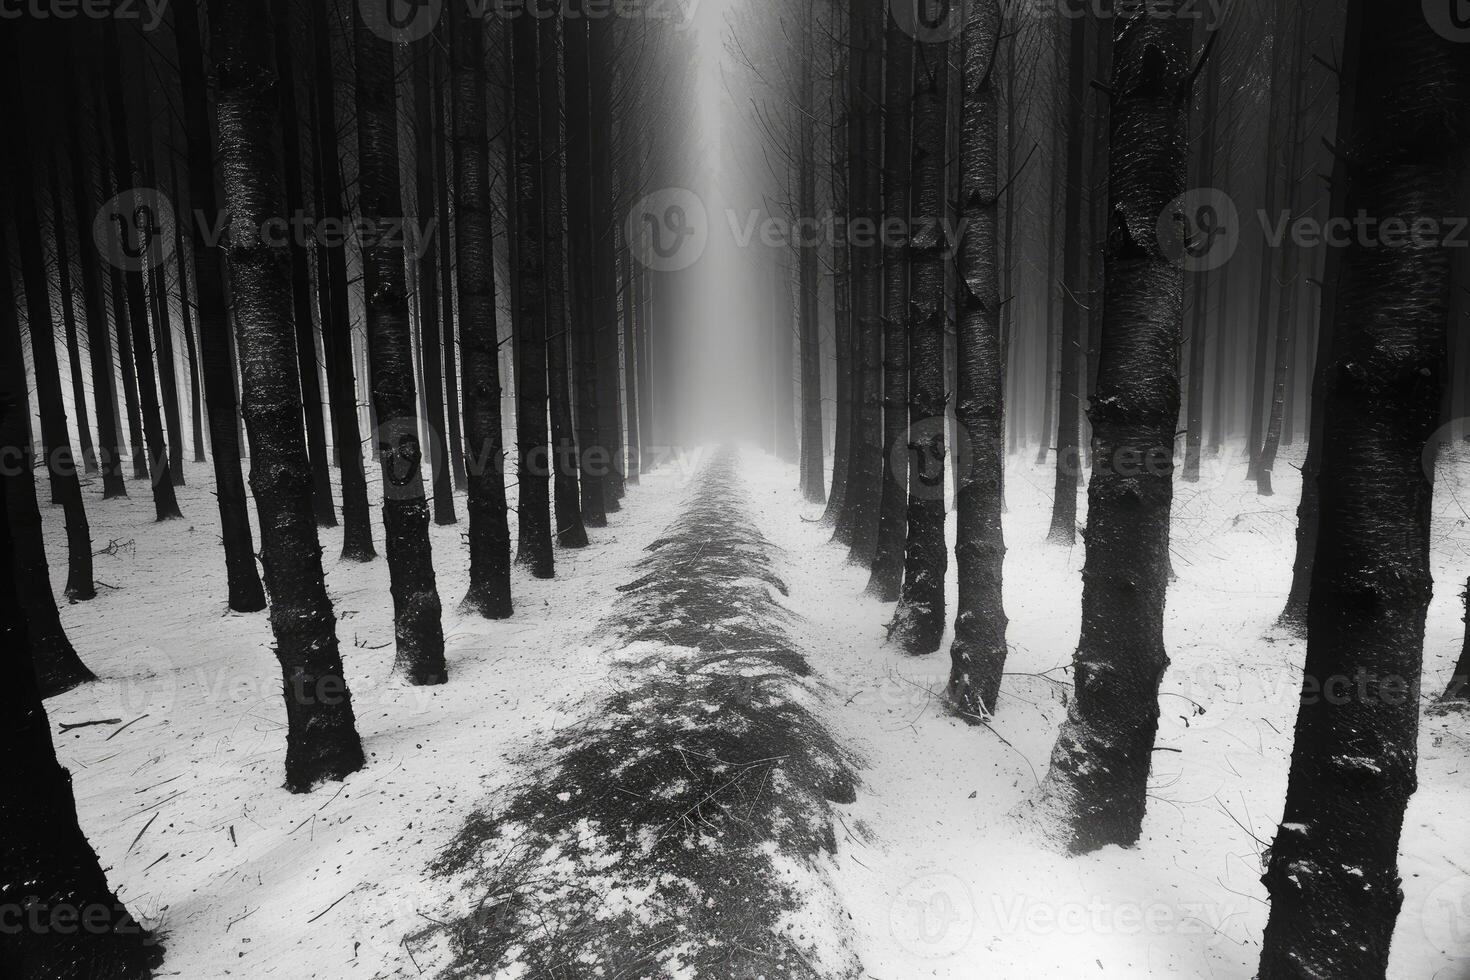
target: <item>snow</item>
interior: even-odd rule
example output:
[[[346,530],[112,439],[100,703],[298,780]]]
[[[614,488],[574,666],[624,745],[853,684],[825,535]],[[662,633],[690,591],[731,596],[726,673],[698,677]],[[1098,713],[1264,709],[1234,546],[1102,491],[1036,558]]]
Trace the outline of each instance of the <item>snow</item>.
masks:
[[[104,502],[89,487],[87,501],[96,550],[119,544],[97,560],[100,598],[62,609],[73,643],[102,680],[47,702],[53,725],[116,718],[120,722],[56,735],[61,761],[72,769],[82,823],[129,908],[164,931],[166,975],[185,977],[378,978],[419,976],[418,965],[446,961],[441,937],[404,941],[471,900],[426,872],[477,804],[518,782],[553,733],[576,723],[616,670],[653,652],[641,644],[609,651],[596,634],[649,546],[678,515],[697,455],[646,476],[585,552],[557,551],[558,580],[544,583],[516,571],[516,618],[491,624],[454,611],[467,583],[462,527],[431,528],[452,678],[444,688],[408,689],[392,679],[392,616],[385,563],[339,563],[340,531],[322,532],[330,589],[369,764],[361,773],[302,797],[281,790],[284,747],[279,679],[265,616],[228,614],[208,466],[191,465],[180,498],[187,520],[155,526],[147,490],[130,483],[131,500]],[[1267,909],[1259,856],[1281,817],[1304,645],[1272,628],[1289,583],[1299,479],[1289,450],[1277,470],[1277,497],[1259,499],[1237,459],[1206,462],[1204,483],[1178,487],[1166,640],[1171,658],[1143,841],[1082,858],[1060,855],[1010,814],[1039,784],[1060,722],[1079,625],[1082,551],[1046,545],[1052,473],[1023,454],[1011,463],[1006,590],[1012,659],[993,726],[976,730],[947,717],[934,697],[948,679],[948,654],[909,659],[883,642],[892,609],[864,595],[867,573],[851,565],[796,491],[796,469],[747,451],[743,471],[759,530],[781,549],[774,569],[788,587],[786,629],[813,668],[822,697],[800,695],[862,763],[856,803],[839,805],[838,849],[824,873],[850,917],[841,936],[818,935],[803,914],[786,924],[839,962],[838,944],[854,948],[866,975],[881,980],[1064,977],[1252,977]],[[1395,978],[1470,976],[1470,795],[1464,715],[1424,717],[1418,789],[1408,811],[1401,860],[1405,896],[1389,974]],[[1436,502],[1434,566],[1438,587],[1428,626],[1425,692],[1438,694],[1460,650],[1470,519],[1457,492],[1470,461],[1455,459]],[[62,512],[45,512],[57,592],[65,575]],[[586,788],[556,785],[563,801]]]

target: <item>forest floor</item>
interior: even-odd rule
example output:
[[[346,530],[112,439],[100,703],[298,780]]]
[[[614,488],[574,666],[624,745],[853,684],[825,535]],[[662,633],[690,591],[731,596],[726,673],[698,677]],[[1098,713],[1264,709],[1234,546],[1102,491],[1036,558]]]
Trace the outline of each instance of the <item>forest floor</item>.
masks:
[[[339,563],[340,531],[323,532],[328,577],[369,766],[306,797],[283,792],[280,681],[264,616],[227,614],[208,467],[191,465],[180,497],[187,519],[156,527],[146,493],[113,503],[87,495],[102,596],[62,611],[77,650],[102,680],[47,702],[53,725],[118,719],[56,735],[60,757],[73,771],[82,822],[124,900],[164,936],[165,975],[194,978],[562,977],[600,960],[626,976],[660,975],[636,951],[716,956],[698,976],[739,977],[774,955],[769,975],[910,978],[1251,977],[1267,912],[1259,856],[1281,816],[1303,644],[1273,627],[1289,583],[1299,479],[1287,453],[1272,498],[1258,498],[1236,459],[1207,462],[1204,482],[1178,488],[1166,639],[1172,659],[1144,838],[1138,847],[1074,859],[1047,852],[1006,815],[1040,779],[1060,719],[1079,622],[1081,550],[1047,546],[1051,470],[1012,460],[1006,589],[1012,653],[1001,708],[990,728],[969,728],[943,712],[948,655],[909,659],[883,643],[890,608],[862,595],[865,582],[795,490],[795,469],[750,452],[681,459],[642,480],[588,550],[557,553],[559,580],[543,583],[516,571],[517,617],[491,624],[454,612],[466,580],[460,527],[432,528],[452,679],[444,688],[410,689],[391,679],[392,623],[385,564]],[[1424,717],[1419,788],[1408,813],[1401,862],[1405,896],[1389,974],[1402,980],[1470,978],[1470,736],[1465,715]],[[1438,587],[1427,630],[1425,692],[1439,693],[1459,651],[1470,540],[1468,457],[1444,461],[1433,542]],[[52,559],[64,554],[61,511],[45,512]],[[609,809],[611,785],[633,786],[642,798]],[[537,965],[526,949],[553,958],[569,948],[592,958]],[[654,860],[661,833],[681,843],[678,859]]]

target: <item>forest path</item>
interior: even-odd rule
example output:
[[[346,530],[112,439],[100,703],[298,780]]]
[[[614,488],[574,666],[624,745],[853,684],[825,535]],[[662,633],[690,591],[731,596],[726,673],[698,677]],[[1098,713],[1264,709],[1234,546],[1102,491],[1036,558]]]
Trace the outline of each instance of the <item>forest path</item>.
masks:
[[[444,976],[614,977],[672,976],[748,980],[760,977],[843,978],[859,976],[848,917],[833,891],[828,872],[836,844],[834,803],[854,800],[856,759],[838,745],[819,719],[821,695],[788,631],[795,618],[778,600],[788,590],[776,572],[777,550],[752,520],[737,451],[719,450],[694,482],[680,517],[651,547],[636,580],[622,587],[623,600],[598,633],[614,653],[613,691],[588,710],[582,723],[557,734],[535,762],[534,777],[472,814],[434,868],[461,895],[456,908],[411,939],[417,949],[427,945]]]

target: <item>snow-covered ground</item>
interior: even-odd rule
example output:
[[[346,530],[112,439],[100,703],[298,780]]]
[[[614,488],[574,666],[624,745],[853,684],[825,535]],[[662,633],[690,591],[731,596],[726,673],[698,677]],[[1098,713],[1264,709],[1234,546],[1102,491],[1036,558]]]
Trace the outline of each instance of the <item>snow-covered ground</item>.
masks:
[[[452,898],[426,872],[478,802],[527,775],[544,744],[603,694],[616,662],[592,632],[613,611],[647,546],[677,517],[696,467],[692,458],[645,478],[587,551],[557,553],[559,580],[541,583],[517,572],[515,619],[487,624],[454,611],[466,583],[461,527],[432,529],[452,678],[446,687],[414,691],[389,680],[393,632],[385,566],[337,563],[340,532],[323,532],[329,581],[369,766],[346,781],[300,797],[281,790],[284,747],[278,674],[265,617],[227,614],[208,466],[189,466],[183,522],[155,526],[144,487],[126,502],[87,497],[95,544],[103,590],[97,601],[62,609],[76,649],[102,680],[48,702],[53,725],[119,719],[57,735],[58,753],[73,771],[82,822],[125,902],[165,934],[165,975],[184,977],[370,978],[420,975],[410,936]],[[1235,461],[1207,464],[1204,483],[1178,488],[1163,720],[1144,841],[1081,859],[1042,851],[1007,814],[1044,772],[1079,624],[1081,551],[1047,547],[1051,472],[1018,458],[1009,475],[1007,594],[1012,670],[993,729],[972,729],[945,716],[933,694],[947,679],[947,655],[911,660],[882,643],[889,608],[861,594],[865,581],[796,494],[794,469],[747,451],[744,473],[759,530],[781,549],[776,561],[798,619],[786,628],[830,694],[820,713],[863,762],[856,803],[836,806],[842,825],[831,877],[848,909],[864,976],[885,980],[925,977],[1251,977],[1266,913],[1259,854],[1281,816],[1303,645],[1272,628],[1289,582],[1298,476],[1284,459],[1275,498],[1258,498]],[[1409,811],[1401,865],[1406,896],[1390,967],[1394,978],[1470,977],[1470,788],[1462,772],[1470,746],[1462,715],[1425,719],[1418,792]],[[1456,479],[1442,478],[1434,538],[1438,591],[1428,627],[1425,691],[1437,695],[1458,653],[1462,634],[1460,591],[1470,567],[1470,518],[1453,488],[1466,485],[1463,460]],[[62,514],[46,511],[54,576],[64,577]]]

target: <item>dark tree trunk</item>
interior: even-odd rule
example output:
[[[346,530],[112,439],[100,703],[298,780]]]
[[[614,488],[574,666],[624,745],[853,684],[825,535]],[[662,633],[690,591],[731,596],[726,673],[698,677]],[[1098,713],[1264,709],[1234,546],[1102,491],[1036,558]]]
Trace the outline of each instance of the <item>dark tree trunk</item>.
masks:
[[[1298,323],[1293,316],[1293,304],[1299,289],[1298,279],[1303,250],[1296,246],[1289,232],[1282,246],[1276,327],[1275,367],[1271,405],[1264,440],[1256,463],[1256,476],[1259,493],[1263,496],[1274,495],[1271,476],[1283,438],[1284,428],[1291,424],[1288,415],[1288,389]],[[1287,166],[1285,199],[1293,217],[1291,224],[1299,213],[1301,197],[1298,174],[1301,167],[1302,148],[1301,127],[1306,108],[1303,98],[1306,94],[1305,62],[1307,10],[1295,10],[1297,24],[1293,41],[1291,87],[1291,119],[1287,129]]]
[[[31,147],[45,145],[45,136],[33,115],[37,107],[46,105],[42,67],[33,63],[23,66],[12,59],[7,79],[23,97],[12,101],[10,110],[4,113],[7,130],[17,137],[9,151],[7,186],[15,225],[40,414],[43,455],[54,497],[64,509],[68,555],[68,574],[64,595],[73,602],[95,598],[91,538],[77,465],[72,451],[56,348],[50,288],[37,201],[40,189],[35,179]],[[14,39],[3,46],[12,57],[17,56],[18,46]],[[65,262],[65,252],[58,248],[60,259]]]
[[[345,246],[341,240],[319,240],[317,248],[318,285],[324,358],[342,492],[343,560],[365,563],[376,559],[363,453],[349,302],[349,284]],[[310,3],[314,60],[315,169],[321,219],[339,221],[345,218],[335,111],[335,80],[328,12],[324,4]]]
[[[1267,382],[1269,367],[1270,332],[1276,251],[1263,239],[1257,300],[1257,326],[1250,387],[1247,440],[1249,463],[1247,479],[1258,480],[1260,453],[1265,442]],[[1279,163],[1281,146],[1283,72],[1291,66],[1284,56],[1285,30],[1288,7],[1286,0],[1275,0],[1272,25],[1271,81],[1267,94],[1269,105],[1265,145],[1265,213],[1275,216],[1280,212],[1281,180]]]
[[[1209,270],[1201,270],[1192,279],[1192,301],[1186,421],[1185,460],[1182,476],[1183,482],[1196,483],[1200,482],[1204,432],[1205,376],[1208,335],[1211,329],[1210,306],[1214,277]],[[1205,89],[1199,117],[1201,121],[1196,160],[1195,187],[1213,187],[1216,170],[1218,97],[1220,62],[1214,56],[1203,69]],[[1224,331],[1224,325],[1216,321],[1214,330]]]
[[[910,464],[905,571],[900,604],[890,632],[908,654],[929,654],[940,649],[946,624],[945,579],[948,567],[948,551],[945,537],[946,407],[945,341],[947,310],[945,267],[949,245],[943,230],[948,209],[945,172],[949,78],[948,43],[922,43],[917,47],[911,203],[914,233],[911,241],[909,430]]]
[[[52,228],[57,261],[58,290],[61,303],[61,314],[67,351],[74,411],[85,473],[92,476],[100,471],[88,416],[76,310],[73,299],[69,239],[60,182],[61,160],[53,158],[49,162],[48,188],[52,207]],[[82,167],[85,161],[78,160],[75,166]],[[64,108],[56,107],[57,112],[64,113]]]
[[[1007,654],[1007,619],[1001,590],[1005,549],[1002,525],[1004,473],[1004,360],[1002,354],[999,295],[997,106],[994,73],[1002,25],[999,0],[978,0],[969,6],[963,37],[963,111],[960,136],[961,216],[966,231],[959,250],[959,298],[956,414],[969,446],[968,471],[962,474],[957,489],[957,558],[959,589],[949,691],[952,705],[965,718],[974,723],[995,712]]]
[[[241,471],[238,403],[231,357],[230,314],[225,291],[223,251],[198,234],[191,236],[195,273],[200,352],[221,529],[227,573],[229,608],[240,613],[265,610],[267,603],[256,562],[246,491]],[[202,0],[183,0],[175,5],[175,26],[189,163],[190,214],[197,222],[200,215],[211,221],[219,211],[209,113],[205,98],[205,67],[197,4]]]
[[[1081,464],[1079,445],[1082,377],[1087,331],[1085,305],[1088,299],[1087,243],[1090,236],[1084,208],[1084,190],[1089,178],[1086,164],[1085,111],[1088,87],[1088,18],[1078,17],[1069,21],[1070,77],[1067,118],[1064,220],[1065,243],[1062,294],[1062,322],[1056,440],[1056,463],[1051,524],[1047,541],[1069,547],[1075,544],[1077,524],[1077,493]]]
[[[27,388],[18,315],[7,246],[0,234],[0,386],[20,407],[6,411],[7,426],[0,434],[0,449],[4,465],[0,465],[10,535],[14,542],[14,574],[29,623],[36,678],[42,698],[50,698],[94,679],[94,675],[79,659],[61,623],[51,586],[33,471]]]
[[[440,269],[437,232],[440,223],[449,221],[448,213],[438,208],[434,165],[436,160],[433,104],[437,96],[434,65],[437,60],[438,39],[431,35],[414,50],[413,82],[416,186],[418,203],[415,242],[422,252],[417,264],[417,295],[421,340],[421,360],[424,385],[423,397],[428,409],[425,421],[432,435],[430,442],[434,521],[441,527],[457,523],[453,492],[453,476],[444,452],[446,426],[443,385],[443,349],[441,336]],[[436,224],[430,228],[426,220],[431,214]]]
[[[884,372],[883,411],[883,437],[884,453],[877,545],[867,592],[884,602],[897,602],[901,595],[907,532],[908,483],[909,377],[908,342],[910,331],[909,281],[911,270],[908,235],[885,237],[883,255]],[[884,122],[884,221],[902,221],[907,230],[911,215],[910,194],[912,182],[915,42],[891,15],[887,23],[887,41]]]
[[[462,352],[464,428],[467,449],[470,586],[462,608],[487,618],[504,619],[512,615],[510,544],[506,498],[495,294],[490,161],[487,129],[485,47],[479,20],[461,21],[451,4],[451,79],[457,236],[458,298]]]
[[[516,286],[514,290],[514,326],[515,334],[519,520],[517,561],[526,565],[537,579],[555,577],[550,492],[550,440],[548,416],[546,246],[542,222],[544,194],[541,155],[539,72],[539,40],[536,19],[520,16],[510,27],[513,82],[513,171]]]
[[[31,478],[29,472],[2,476],[8,491],[0,497],[0,650],[4,676],[0,683],[0,717],[6,718],[6,738],[0,748],[0,822],[6,829],[6,846],[0,853],[0,905],[16,914],[28,909],[50,916],[71,911],[70,929],[43,930],[8,928],[0,935],[0,973],[14,980],[57,980],[82,977],[115,980],[144,980],[161,961],[163,949],[131,916],[109,886],[96,854],[80,828],[69,772],[58,763],[37,679],[46,661],[32,645],[37,611],[24,579],[28,570],[17,528],[30,524],[12,509],[17,502],[8,485]],[[26,429],[25,389],[11,386],[24,372],[6,370],[0,378],[0,446],[14,447],[24,440]],[[8,267],[1,276],[8,292]],[[11,320],[11,314],[0,312],[0,319]]]
[[[651,293],[653,289],[653,280],[647,270],[638,270],[640,308],[637,324],[638,330],[636,380],[638,395],[637,404],[639,415],[640,449],[642,455],[639,472],[648,473],[657,465],[659,452],[654,404],[654,392],[651,386],[652,330],[653,311],[655,307]]]
[[[850,299],[850,251],[845,236],[833,243],[832,258],[834,361],[834,451],[831,489],[822,523],[834,526],[834,540],[839,540],[846,517],[847,485],[849,481],[853,427],[852,396],[852,323]],[[846,226],[851,216],[848,188],[848,168],[844,152],[848,145],[849,107],[846,98],[851,56],[848,40],[840,28],[834,30],[834,70],[829,89],[829,112],[832,122],[829,132],[829,172],[835,216]],[[840,16],[839,5],[833,4],[834,21]]]
[[[639,312],[639,293],[636,282],[633,253],[624,241],[619,250],[621,261],[623,289],[623,369],[625,389],[624,406],[627,448],[627,483],[639,484],[642,467],[642,436],[638,422],[639,403],[642,396],[637,384],[637,355],[636,340]]]
[[[1467,613],[1465,620],[1467,625],[1461,654],[1446,690],[1441,697],[1442,702],[1462,702],[1470,700],[1470,585],[1467,585],[1466,591],[1462,597],[1467,605]]]
[[[291,235],[289,247],[294,319],[297,335],[296,347],[312,485],[313,510],[319,527],[336,527],[337,521],[332,495],[330,468],[312,306],[310,265],[306,244],[299,235]],[[302,182],[301,148],[289,0],[272,0],[275,25],[275,50],[279,92],[286,214],[293,216],[304,212],[305,200]]]
[[[80,266],[97,422],[97,437],[104,500],[127,496],[120,460],[118,405],[105,297],[97,259],[82,246]],[[97,212],[89,168],[93,155],[85,150],[82,133],[85,120],[81,90],[91,72],[95,47],[90,31],[80,43],[88,62],[86,69],[77,64],[73,43],[61,44],[66,103],[63,112],[67,128],[67,151],[71,161],[71,198],[80,237],[85,235],[85,216]],[[100,138],[90,146],[100,148]]]
[[[1405,809],[1415,788],[1424,626],[1433,586],[1430,564],[1432,477],[1422,462],[1429,438],[1439,425],[1447,347],[1451,253],[1445,244],[1398,248],[1358,243],[1348,249],[1333,361],[1326,374],[1318,552],[1309,604],[1305,679],[1282,823],[1270,849],[1264,881],[1272,900],[1258,975],[1264,980],[1310,976],[1384,977],[1402,899],[1397,857]],[[1470,57],[1463,46],[1436,34],[1417,7],[1357,2],[1361,36],[1352,138],[1344,149],[1352,163],[1346,213],[1399,216],[1411,226],[1456,212],[1460,171],[1470,126]]]
[[[364,220],[374,229],[371,243],[364,243],[363,256],[371,387],[378,420],[374,440],[382,455],[385,541],[394,603],[397,650],[395,670],[412,685],[438,685],[447,681],[441,615],[429,536],[429,512],[423,485],[423,456],[419,436],[407,289],[400,176],[393,46],[370,30],[359,7],[354,17],[356,50],[356,99],[358,124],[360,208]]]
[[[160,255],[159,261],[149,264],[147,283],[156,346],[154,351],[168,448],[168,467],[172,483],[177,487],[186,485],[183,463],[183,433],[179,402],[172,319],[168,290],[167,255]],[[144,140],[143,175],[144,187],[160,188],[154,156],[153,140],[151,132]]]
[[[467,490],[467,476],[465,471],[456,346],[456,332],[454,243],[451,228],[449,138],[445,92],[449,84],[447,55],[441,53],[435,60],[434,111],[436,126],[434,165],[437,213],[443,217],[437,224],[442,317],[441,322],[443,363],[442,382],[445,393],[449,467],[454,491],[461,492]]]
[[[847,522],[838,526],[839,539],[850,546],[849,561],[870,569],[876,554],[884,468],[883,419],[883,250],[876,237],[857,236],[859,241],[851,245],[851,288],[855,354],[858,358],[853,441],[850,454],[845,506]],[[850,6],[852,68],[849,89],[849,188],[852,218],[862,226],[876,230],[882,217],[884,6],[856,0]]]
[[[190,253],[186,253],[185,221],[175,221],[175,251],[178,267],[181,325],[186,344],[186,360],[189,378],[192,440],[195,463],[206,462],[204,435],[203,401],[200,383],[198,352],[194,330],[193,305],[190,298],[188,269]],[[170,182],[173,198],[177,203],[184,201],[172,152],[169,157]]]
[[[282,673],[287,719],[286,787],[294,792],[308,792],[322,781],[340,779],[362,767],[364,759],[340,656],[334,613],[325,585],[312,502],[312,479],[304,434],[293,309],[292,260],[288,253],[247,233],[226,242],[242,378],[244,416],[252,446],[251,485],[261,519],[262,561],[271,601],[269,614]],[[285,194],[276,152],[279,80],[270,61],[272,24],[268,13],[248,0],[215,0],[210,9],[218,111],[218,153],[226,208],[249,229],[284,211]]]
[[[587,20],[583,17],[569,19],[565,26],[564,57],[565,61],[568,245],[576,269],[593,270],[595,253],[590,144],[591,132],[591,98],[589,86],[589,44]],[[595,289],[590,273],[571,276],[570,315],[576,395],[576,440],[579,448],[581,508],[585,527],[607,527],[605,495],[605,460],[601,459],[600,416],[597,376]]]
[[[1171,262],[1159,245],[1156,220],[1185,189],[1192,22],[1177,15],[1184,0],[1165,0],[1148,12],[1119,13],[1116,19],[1110,131],[1110,220],[1105,263],[1102,341],[1097,393],[1091,409],[1094,461],[1089,489],[1082,631],[1074,663],[1076,689],[1041,791],[1042,816],[1072,852],[1090,852],[1110,844],[1133,845],[1140,834],[1158,717],[1158,688],[1168,661],[1163,642],[1163,614],[1169,571],[1169,519],[1172,506],[1175,434],[1180,407],[1179,352],[1183,312],[1183,270]]]
[[[1325,255],[1316,356],[1310,400],[1306,456],[1302,468],[1302,493],[1297,512],[1296,547],[1291,588],[1279,625],[1293,632],[1305,633],[1319,532],[1320,478],[1327,386],[1335,358],[1336,324],[1346,268],[1343,248],[1328,248]],[[1345,151],[1354,134],[1357,92],[1353,86],[1358,76],[1361,45],[1363,4],[1349,4],[1339,81],[1338,115],[1334,145],[1329,217],[1345,217],[1351,176]]]
[[[578,450],[572,414],[570,365],[568,356],[569,324],[566,289],[568,275],[566,222],[564,217],[562,111],[560,61],[562,18],[546,17],[540,24],[541,159],[544,200],[539,222],[543,231],[545,248],[546,369],[550,419],[551,456],[554,478],[554,510],[557,543],[566,548],[583,548],[590,543],[582,520],[578,474]]]
[[[822,393],[821,331],[819,294],[819,256],[816,248],[809,245],[800,250],[798,272],[799,306],[799,357],[801,392],[800,486],[804,500],[820,505],[826,501],[825,478],[825,447]],[[815,0],[805,0],[802,13],[803,34],[799,90],[798,207],[801,218],[816,222],[817,216],[815,120],[817,111],[814,76],[816,53]]]
[[[124,274],[116,267],[109,269],[111,303],[118,346],[118,355],[129,431],[128,438],[134,481],[149,482],[148,460],[144,442],[138,398],[136,372]]]
[[[603,490],[604,508],[609,514],[619,511],[624,490],[619,380],[617,243],[615,234],[622,221],[617,212],[613,128],[615,109],[613,98],[614,61],[612,28],[606,16],[589,19],[588,46],[590,76],[593,81],[590,92],[591,126],[589,145],[592,163],[591,184],[594,241],[593,274],[596,285],[594,335],[595,339],[598,422],[600,446],[607,459]]]
[[[112,136],[113,168],[120,192],[133,191],[136,201],[126,201],[128,214],[117,213],[108,217],[135,235],[140,231],[144,239],[136,239],[127,247],[144,249],[140,261],[132,261],[122,273],[132,354],[145,441],[133,445],[134,456],[146,451],[147,475],[151,481],[157,521],[182,518],[176,499],[158,398],[149,337],[147,308],[142,264],[156,261],[156,234],[133,226],[128,222],[137,214],[150,212],[142,190],[135,190],[128,123],[123,104],[124,86],[121,67],[121,42],[116,19],[108,21],[106,41],[103,46],[104,83],[107,95]]]

